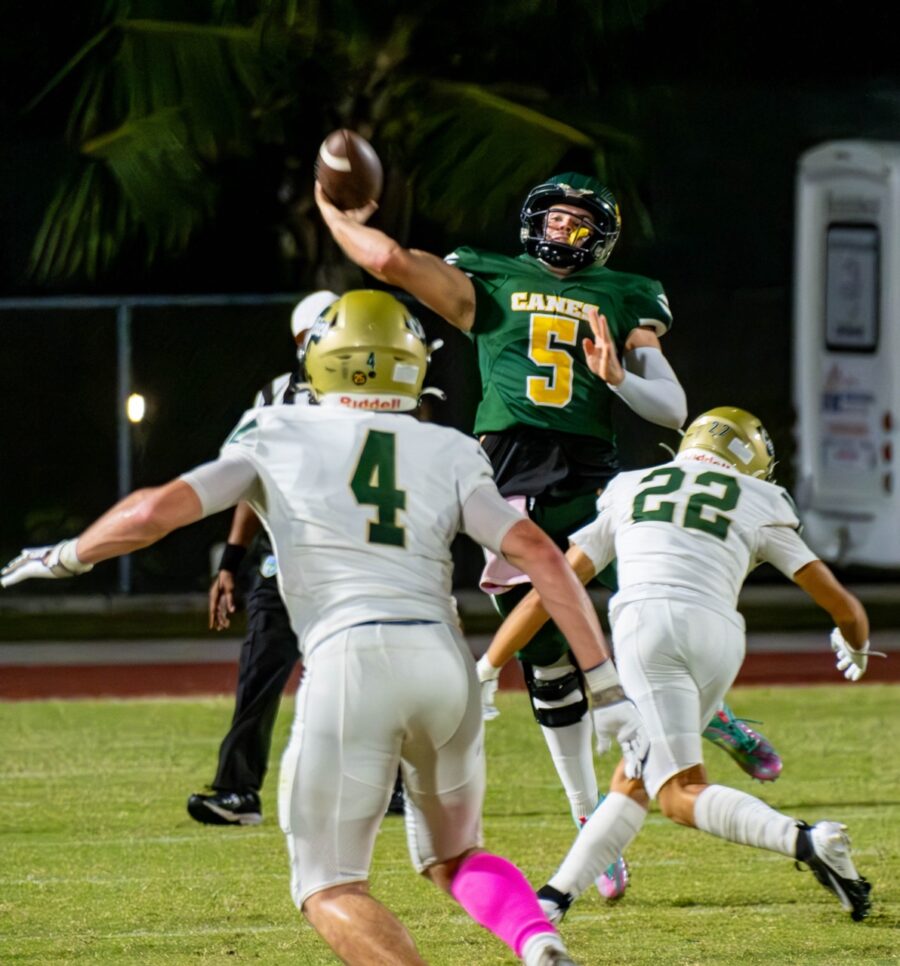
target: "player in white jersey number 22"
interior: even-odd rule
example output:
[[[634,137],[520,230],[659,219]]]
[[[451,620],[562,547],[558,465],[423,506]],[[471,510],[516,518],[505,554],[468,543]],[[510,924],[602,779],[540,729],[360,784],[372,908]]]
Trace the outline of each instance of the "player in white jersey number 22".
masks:
[[[619,474],[599,498],[597,519],[571,536],[568,559],[584,582],[617,558],[620,591],[610,601],[610,619],[617,665],[626,694],[635,702],[649,730],[650,748],[640,780],[627,779],[621,765],[614,775],[610,794],[590,817],[560,868],[538,895],[555,922],[607,864],[624,851],[644,823],[650,798],[657,798],[664,814],[676,822],[733,842],[779,852],[808,865],[819,882],[834,893],[856,921],[868,916],[870,884],[855,870],[843,824],[823,820],[812,827],[780,813],[745,792],[708,782],[701,749],[701,731],[737,676],[745,655],[744,623],[735,606],[748,570],[767,560],[802,587],[837,623],[831,640],[839,671],[854,682],[864,673],[869,655],[869,624],[864,609],[801,539],[794,505],[786,491],[768,481],[775,460],[768,434],[756,418],[741,409],[722,407],[703,414],[688,427],[675,460],[661,466]],[[547,618],[534,591],[508,616],[482,660],[497,669],[526,643]]]
[[[25,551],[1,571],[3,587],[31,577],[63,577],[87,571],[95,563],[151,544],[173,530],[245,499],[263,521],[277,556],[279,588],[305,656],[306,670],[296,702],[296,721],[280,770],[279,812],[290,856],[292,896],[314,927],[344,962],[355,964],[422,964],[413,938],[397,918],[369,894],[368,873],[374,842],[400,763],[408,798],[406,817],[411,856],[417,869],[453,896],[472,917],[508,944],[527,966],[573,963],[522,873],[512,863],[482,849],[481,810],[485,785],[480,697],[474,661],[460,631],[451,589],[451,541],[460,529],[528,574],[593,684],[597,734],[619,738],[631,775],[638,775],[647,735],[632,703],[624,698],[588,596],[551,539],[499,497],[486,455],[474,439],[403,414],[416,408],[429,359],[420,323],[394,298],[382,292],[349,292],[322,313],[311,332],[305,364],[317,406],[255,408],[245,414],[222,448],[220,458],[158,488],[136,492],[111,509],[76,539]]]

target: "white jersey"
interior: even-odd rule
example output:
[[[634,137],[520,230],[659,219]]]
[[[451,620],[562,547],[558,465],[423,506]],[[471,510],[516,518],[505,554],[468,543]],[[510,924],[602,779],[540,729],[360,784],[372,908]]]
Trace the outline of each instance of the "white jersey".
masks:
[[[410,416],[315,406],[267,406],[248,410],[221,450],[220,460],[183,476],[197,491],[207,514],[227,504],[216,493],[223,468],[245,473],[244,489],[237,495],[250,503],[268,530],[279,566],[279,588],[305,653],[336,631],[372,621],[421,620],[459,624],[452,589],[451,541],[463,526],[463,508],[474,492],[488,487],[500,510],[489,509],[490,524],[479,524],[478,539],[495,545],[520,515],[506,515],[506,504],[496,491],[489,462],[477,441],[452,429],[418,421]]]
[[[598,572],[616,557],[620,590],[610,603],[613,611],[631,600],[656,596],[680,597],[729,615],[735,612],[740,589],[750,569],[767,560],[789,577],[816,557],[799,536],[800,523],[792,500],[783,487],[695,459],[677,458],[672,462],[653,468],[623,473],[614,478],[599,499],[597,519],[571,536],[571,540],[592,560]]]

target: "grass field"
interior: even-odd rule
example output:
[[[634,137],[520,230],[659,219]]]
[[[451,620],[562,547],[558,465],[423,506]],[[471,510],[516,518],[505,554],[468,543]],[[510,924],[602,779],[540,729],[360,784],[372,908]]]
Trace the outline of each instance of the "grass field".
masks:
[[[271,775],[264,793],[265,824],[256,828],[206,828],[191,822],[184,809],[185,797],[212,775],[218,741],[227,727],[231,701],[214,699],[0,703],[0,963],[259,964],[324,964],[336,962],[291,905],[285,852],[275,815],[275,775]],[[737,690],[731,698],[735,711],[760,720],[785,759],[785,774],[771,787],[752,783],[719,751],[709,746],[708,764],[713,779],[762,794],[772,806],[812,822],[827,816],[849,824],[859,869],[873,882],[874,912],[866,922],[854,925],[835,899],[784,857],[724,843],[670,824],[654,811],[629,853],[633,883],[624,900],[611,906],[591,892],[574,905],[561,929],[574,956],[585,964],[884,964],[900,962],[900,687],[885,685]],[[574,834],[563,797],[522,693],[500,694],[501,717],[488,726],[489,789],[485,812],[486,843],[518,862],[536,886],[550,876]],[[401,819],[387,818],[377,844],[372,889],[407,922],[429,964],[512,964],[515,957],[409,868]],[[276,750],[284,744],[291,708],[287,702],[278,723]],[[612,760],[598,764],[604,781]]]

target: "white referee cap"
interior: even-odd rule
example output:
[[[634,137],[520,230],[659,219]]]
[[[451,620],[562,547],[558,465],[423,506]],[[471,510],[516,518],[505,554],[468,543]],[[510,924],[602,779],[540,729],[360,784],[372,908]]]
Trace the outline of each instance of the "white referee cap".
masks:
[[[291,318],[291,329],[295,339],[313,325],[320,314],[325,309],[339,298],[337,294],[328,290],[317,290],[304,298],[294,307]]]

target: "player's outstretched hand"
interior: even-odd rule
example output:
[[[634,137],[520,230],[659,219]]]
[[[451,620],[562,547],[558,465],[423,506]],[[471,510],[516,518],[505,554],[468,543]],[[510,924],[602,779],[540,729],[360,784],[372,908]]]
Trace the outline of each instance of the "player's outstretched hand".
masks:
[[[220,570],[209,591],[209,628],[219,631],[230,628],[230,615],[236,611],[235,594],[235,583],[234,576],[230,571]]]
[[[482,716],[485,721],[495,719],[501,713],[495,704],[495,697],[499,684],[499,677],[501,669],[490,664],[485,654],[479,660],[476,666],[481,687]]]
[[[869,656],[887,657],[887,655],[881,652],[870,651],[870,643],[867,639],[859,649],[854,649],[844,638],[839,628],[834,628],[831,635],[831,647],[836,656],[836,664],[838,671],[841,671],[846,679],[854,682],[860,680],[866,671]]]
[[[624,380],[625,372],[619,360],[615,345],[611,337],[606,317],[600,314],[596,308],[590,307],[588,311],[588,320],[594,335],[593,339],[583,338],[583,349],[588,367],[597,376],[610,385],[617,386]]]
[[[82,563],[75,553],[76,539],[62,541],[55,545],[32,548],[24,548],[21,553],[0,570],[0,586],[7,588],[30,578],[57,579],[71,577],[91,570],[94,565]]]

